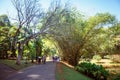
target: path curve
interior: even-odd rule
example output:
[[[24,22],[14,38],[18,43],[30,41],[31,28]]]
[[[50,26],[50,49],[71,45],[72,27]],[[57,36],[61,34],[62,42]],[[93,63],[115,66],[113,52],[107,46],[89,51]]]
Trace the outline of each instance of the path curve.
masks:
[[[12,75],[7,77],[5,80],[55,80],[55,73],[56,67],[56,63],[48,62],[46,64],[42,64],[29,67],[25,69],[21,70],[16,73]]]
[[[17,71],[13,69],[4,64],[0,64],[0,80],[4,80],[6,76],[7,76],[16,72]]]

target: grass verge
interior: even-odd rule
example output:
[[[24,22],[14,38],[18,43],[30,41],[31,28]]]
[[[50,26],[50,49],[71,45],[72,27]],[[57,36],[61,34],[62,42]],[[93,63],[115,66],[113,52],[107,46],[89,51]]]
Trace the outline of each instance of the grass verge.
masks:
[[[16,60],[0,60],[0,63],[3,64],[4,64],[16,70],[18,70],[31,66],[35,64],[33,63],[28,62],[26,65],[25,63],[22,59],[21,62],[21,64],[20,65],[16,65]]]
[[[79,73],[76,71],[61,63],[57,63],[57,64],[56,68],[57,66],[56,71],[56,80],[93,80],[88,77],[84,75]]]

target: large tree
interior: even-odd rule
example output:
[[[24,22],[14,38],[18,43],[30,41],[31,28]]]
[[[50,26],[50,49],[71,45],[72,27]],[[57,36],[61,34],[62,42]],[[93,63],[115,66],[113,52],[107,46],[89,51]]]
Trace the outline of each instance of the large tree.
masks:
[[[17,43],[18,45],[18,53],[17,64],[20,64],[20,61],[23,49],[24,44],[26,44],[29,40],[38,36],[41,35],[49,34],[51,29],[49,28],[54,27],[55,27],[60,24],[60,21],[61,19],[64,15],[67,10],[66,11],[67,7],[66,5],[62,6],[59,1],[56,0],[52,2],[48,10],[49,11],[43,12],[42,10],[38,0],[12,0],[14,6],[17,12],[17,24],[18,24],[16,32],[14,37],[13,44],[15,47],[13,48],[17,48]],[[34,27],[36,31],[33,31],[33,30]],[[39,27],[38,24],[39,23],[41,24]],[[40,28],[38,30],[37,26],[38,27]],[[32,30],[32,33],[29,32],[31,32]]]
[[[57,34],[61,35],[59,36],[54,35],[53,38],[57,41],[58,45],[59,46],[61,50],[63,55],[63,59],[72,65],[77,65],[81,56],[85,55],[90,56],[94,55],[96,53],[100,53],[102,49],[103,51],[105,52],[107,47],[108,48],[112,45],[108,45],[108,43],[112,42],[111,37],[112,33],[110,33],[110,31],[104,28],[103,27],[107,26],[112,25],[116,18],[108,13],[104,13],[96,14],[96,15],[92,17],[87,20],[83,20],[85,19],[78,13],[76,14],[71,12],[66,15],[65,19],[64,19],[67,24],[69,24],[69,26],[67,25],[62,25],[62,26],[56,29],[58,30],[53,32]],[[106,46],[104,45],[105,43],[107,44]],[[107,32],[104,31],[107,30]],[[110,44],[114,45],[112,43]],[[74,9],[73,11],[75,12]]]

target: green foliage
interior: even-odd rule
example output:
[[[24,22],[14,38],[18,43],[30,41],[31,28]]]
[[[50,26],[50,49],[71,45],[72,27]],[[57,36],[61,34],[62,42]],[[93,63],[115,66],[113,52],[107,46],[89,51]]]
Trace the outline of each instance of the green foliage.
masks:
[[[91,77],[92,78],[96,80],[107,80],[108,75],[109,77],[109,72],[105,70],[106,69],[101,66],[102,65],[97,65],[93,63],[83,62],[79,64],[74,68],[77,70],[77,71]]]
[[[0,58],[7,58],[8,57],[8,53],[7,52],[10,48],[10,37],[8,36],[9,30],[10,28],[6,26],[2,27],[4,26],[0,26]]]
[[[115,42],[112,36],[113,34],[109,28],[103,28],[113,24],[115,21],[115,17],[108,13],[101,13],[95,15],[95,16],[88,18],[90,19],[85,20],[83,16],[80,16],[83,14],[81,14],[75,10],[71,10],[69,11],[68,12],[66,16],[65,14],[65,21],[63,21],[67,24],[65,26],[64,24],[59,27],[56,28],[54,32],[55,33],[53,37],[58,44],[62,53],[63,59],[65,60],[72,65],[74,65],[74,66],[78,63],[81,56],[85,56],[86,57],[92,58],[93,55],[97,53],[98,54],[103,55],[101,56],[108,54],[108,53],[112,53],[114,46]],[[75,12],[77,13],[74,13]],[[68,19],[70,20],[67,20]]]
[[[9,19],[7,15],[0,15],[0,26],[11,26],[10,23]]]
[[[11,51],[7,51],[7,53],[9,56],[13,53]]]
[[[54,56],[56,53],[56,49],[53,48],[52,47],[50,51],[52,56]]]
[[[95,55],[94,54],[93,59],[98,60],[98,61],[102,59],[103,58],[99,55]]]
[[[63,7],[59,2],[53,2],[48,10],[48,11],[40,13],[38,17],[37,15],[39,14],[35,11],[38,11],[38,13],[40,8],[42,8],[34,5],[40,3],[33,1],[35,0],[30,1],[30,2],[26,0],[26,3],[22,2],[18,0],[13,3],[15,4],[20,4],[15,8],[21,8],[18,6],[28,5],[30,5],[27,7],[25,6],[17,12],[19,13],[18,18],[17,28],[16,26],[12,27],[7,27],[5,26],[9,26],[10,23],[8,18],[7,15],[4,15],[0,16],[0,50],[2,50],[9,51],[5,49],[9,49],[11,45],[8,42],[14,43],[13,47],[15,51],[17,44],[16,46],[15,42],[21,42],[26,48],[26,42],[28,42],[33,38],[37,37],[40,35],[46,37],[52,37],[53,40],[50,41],[44,40],[45,45],[43,45],[42,40],[36,38],[36,41],[30,44],[29,47],[24,49],[24,53],[27,54],[26,50],[30,52],[29,56],[41,55],[42,51],[43,50],[47,55],[50,51],[50,53],[55,54],[54,50],[51,49],[55,48],[57,54],[58,52],[55,45],[57,44],[57,47],[62,54],[63,59],[65,60],[72,65],[76,66],[77,65],[79,61],[81,56],[89,57],[91,58],[95,53],[100,54],[105,54],[112,53],[116,42],[113,38],[113,36],[118,35],[119,35],[120,31],[120,23],[116,23],[115,20],[116,22],[115,16],[112,15],[108,13],[99,13],[87,19],[78,11],[74,8],[71,8],[67,6]],[[30,8],[28,10],[33,11],[28,15],[24,14],[24,13],[27,8]],[[96,55],[95,59],[100,59],[100,57]],[[56,42],[54,46],[52,45],[53,43],[52,41]],[[33,17],[31,17],[31,13],[33,15]],[[31,3],[32,5],[29,4]],[[118,51],[120,50],[119,48]]]
[[[114,80],[120,80],[120,74],[118,74],[116,75],[111,79]]]
[[[12,37],[16,35],[15,34],[17,29],[15,26],[12,26],[9,30],[9,31],[8,35]]]
[[[34,40],[36,39],[34,39],[30,41],[24,46],[23,55],[23,57],[33,60],[36,59],[36,56],[43,56],[41,55],[42,51],[42,48],[43,44],[41,40],[39,39]]]
[[[30,41],[28,45],[27,47],[26,45],[27,49],[28,51],[29,49],[29,54],[28,52],[29,56],[28,54],[29,58],[34,59],[35,59],[36,55],[35,43],[31,41]],[[28,48],[28,46],[29,46],[29,47]]]
[[[45,54],[53,56],[56,54],[57,54],[57,50],[58,50],[55,44],[55,41],[52,40],[50,36],[49,38],[42,39],[43,45],[43,49],[42,47],[43,53],[44,54],[45,52]]]
[[[11,40],[12,42],[11,37],[9,34],[11,27],[11,25],[9,19],[7,15],[0,15],[0,58],[9,58],[7,57],[11,55],[12,54],[6,51],[10,51],[11,47]]]

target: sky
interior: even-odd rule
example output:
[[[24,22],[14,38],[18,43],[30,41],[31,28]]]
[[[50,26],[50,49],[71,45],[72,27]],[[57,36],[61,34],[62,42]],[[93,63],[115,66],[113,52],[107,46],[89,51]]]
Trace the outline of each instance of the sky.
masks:
[[[116,18],[120,21],[120,0],[60,0],[64,2],[67,1],[69,1],[70,5],[77,8],[80,12],[89,17],[89,16],[93,16],[97,13],[103,13],[108,12],[113,15],[117,17]],[[14,13],[16,13],[14,8],[11,2],[11,0],[0,0],[0,15],[3,14],[7,14],[10,18],[15,17],[16,14]],[[48,7],[51,0],[40,0],[42,7],[46,9]]]

